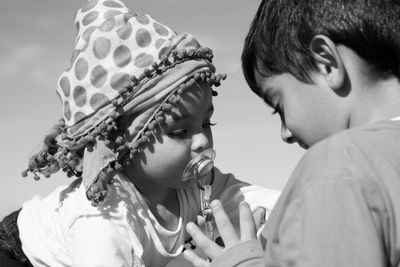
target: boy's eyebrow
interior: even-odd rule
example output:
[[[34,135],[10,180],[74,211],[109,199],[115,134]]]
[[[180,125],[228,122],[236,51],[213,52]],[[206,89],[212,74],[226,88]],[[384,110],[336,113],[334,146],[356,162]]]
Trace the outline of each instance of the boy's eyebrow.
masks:
[[[214,105],[210,105],[210,106],[207,112],[209,115],[209,113],[213,113],[214,111]]]
[[[274,108],[274,106],[271,100],[270,93],[272,90],[272,88],[270,87],[266,88],[264,89],[266,90],[262,90],[262,98],[263,100],[269,107]]]

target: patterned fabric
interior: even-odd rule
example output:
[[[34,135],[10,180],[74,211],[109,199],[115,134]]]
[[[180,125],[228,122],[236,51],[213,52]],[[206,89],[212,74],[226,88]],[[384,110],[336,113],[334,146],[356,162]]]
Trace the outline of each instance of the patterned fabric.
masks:
[[[226,76],[214,74],[215,68],[211,62],[213,55],[210,49],[202,47],[194,37],[188,33],[178,34],[166,26],[158,22],[148,15],[141,15],[131,10],[119,0],[92,0],[76,12],[75,22],[78,32],[70,66],[63,72],[58,81],[57,93],[61,99],[63,111],[63,119],[45,136],[44,140],[32,154],[28,169],[24,171],[23,176],[30,172],[34,173],[34,178],[39,179],[38,172],[47,177],[61,169],[71,176],[83,176],[83,183],[88,190],[99,178],[105,180],[107,175],[100,172],[107,170],[111,171],[132,160],[140,144],[146,143],[148,139],[145,133],[152,130],[156,124],[162,122],[163,113],[178,101],[180,93],[197,81],[217,86]],[[133,115],[134,119],[130,127],[134,129],[132,137],[128,144],[115,136],[118,126],[116,122],[119,116]],[[87,194],[92,195],[97,194],[97,199],[104,198],[106,186],[102,180],[99,187]]]
[[[4,218],[0,223],[0,254],[9,259],[10,260],[4,262],[0,259],[1,267],[7,263],[11,263],[11,260],[16,260],[24,266],[32,266],[28,260],[26,256],[22,250],[18,227],[17,224],[17,220],[20,210],[18,210],[13,212]],[[12,264],[17,264],[16,262]]]
[[[145,68],[151,67],[153,63],[159,64],[168,47],[171,43],[171,38],[176,36],[174,32],[166,26],[159,23],[148,15],[140,15],[130,10],[121,1],[99,1],[95,0],[78,10],[75,19],[75,24],[78,30],[76,44],[70,66],[60,77],[57,90],[63,104],[63,116],[71,136],[76,136],[89,130],[105,117],[111,113],[112,109],[111,101],[120,97],[120,92],[130,85],[132,75],[139,77],[143,72]],[[90,123],[86,122],[90,116]]]

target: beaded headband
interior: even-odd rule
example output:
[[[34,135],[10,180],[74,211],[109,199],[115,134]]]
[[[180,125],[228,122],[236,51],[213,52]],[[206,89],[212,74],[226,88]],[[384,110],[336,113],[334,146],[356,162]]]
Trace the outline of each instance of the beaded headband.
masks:
[[[227,75],[214,75],[215,67],[211,64],[213,55],[211,49],[202,47],[191,34],[178,35],[166,26],[158,22],[148,15],[141,15],[129,9],[120,0],[91,0],[76,13],[75,22],[78,32],[70,67],[59,78],[57,92],[63,105],[63,119],[46,135],[42,146],[30,159],[28,169],[23,172],[23,176],[32,171],[35,180],[39,179],[38,172],[47,177],[61,169],[69,176],[83,176],[83,182],[87,191],[87,196],[94,206],[102,201],[107,193],[107,183],[111,182],[110,175],[114,170],[120,170],[123,165],[128,165],[141,145],[148,142],[151,132],[158,123],[162,123],[164,119],[164,112],[170,109],[180,99],[179,95],[188,87],[192,86],[196,81],[218,86]],[[135,128],[134,139],[128,144],[122,136],[118,136],[117,119],[123,115],[135,116],[133,124]]]

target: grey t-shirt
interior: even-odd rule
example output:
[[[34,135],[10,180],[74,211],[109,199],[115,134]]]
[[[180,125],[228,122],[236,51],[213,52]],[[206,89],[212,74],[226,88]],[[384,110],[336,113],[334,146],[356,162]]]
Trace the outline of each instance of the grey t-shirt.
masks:
[[[400,266],[400,121],[382,121],[376,123],[345,131],[315,145],[302,159],[292,175],[273,212],[263,234],[266,266],[305,266],[309,267],[334,266],[369,266],[373,267],[384,266]]]
[[[375,267],[400,266],[400,121],[382,121],[372,124],[350,129],[337,134],[313,146],[303,157],[294,171],[271,214],[259,240],[254,240],[241,243],[228,249],[213,261],[211,266],[272,266],[323,267]]]

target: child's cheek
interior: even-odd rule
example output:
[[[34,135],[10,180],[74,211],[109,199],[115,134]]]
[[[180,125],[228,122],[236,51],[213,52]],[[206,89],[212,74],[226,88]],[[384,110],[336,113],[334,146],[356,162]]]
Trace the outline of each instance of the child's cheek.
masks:
[[[190,161],[192,158],[191,144],[189,140],[185,140],[181,139],[180,140],[176,140],[174,145],[171,149],[171,154],[170,152],[169,156],[173,157],[176,163],[176,166],[178,166],[178,168],[183,170]]]

